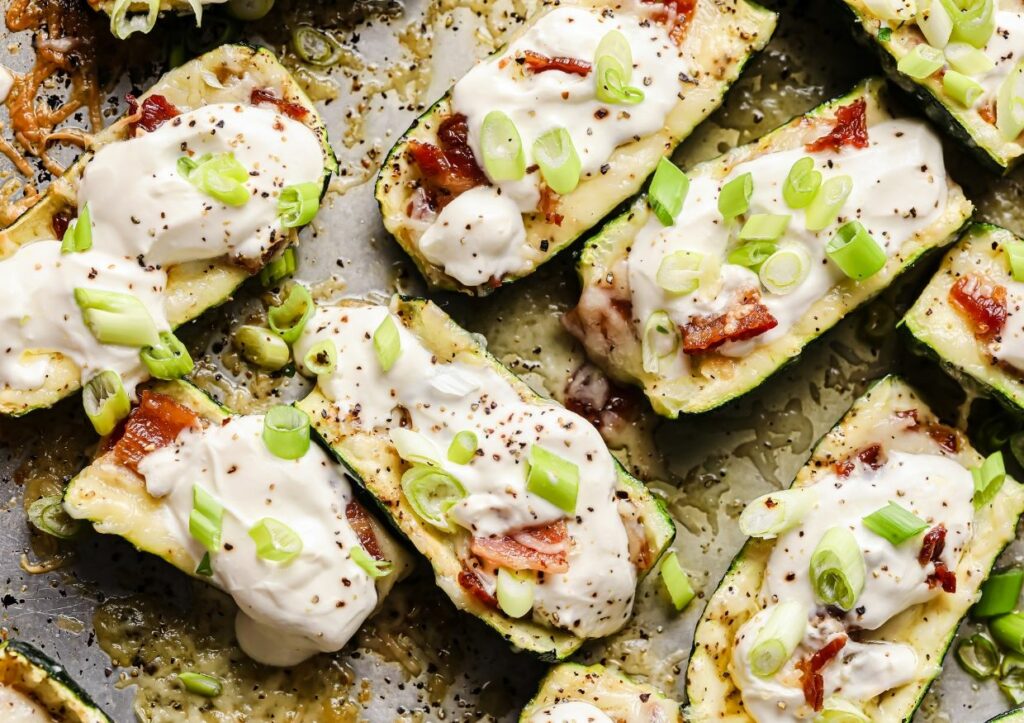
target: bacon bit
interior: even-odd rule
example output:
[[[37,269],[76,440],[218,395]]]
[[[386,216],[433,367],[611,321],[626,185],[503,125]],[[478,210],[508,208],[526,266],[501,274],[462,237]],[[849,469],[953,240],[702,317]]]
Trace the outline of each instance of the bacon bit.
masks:
[[[255,106],[265,103],[270,103],[277,107],[279,111],[290,118],[299,121],[305,119],[309,112],[308,108],[299,104],[285,100],[269,89],[261,88],[256,88],[251,91],[250,98],[250,103]]]
[[[686,31],[696,8],[697,0],[641,0],[645,5],[661,4],[665,9],[659,12],[652,13],[652,18],[656,21],[669,27],[669,34],[671,38],[677,45],[681,45],[686,36]]]
[[[138,473],[138,464],[145,456],[173,442],[183,430],[197,426],[200,420],[196,413],[167,396],[146,390],[142,392],[139,404],[130,414],[124,426],[123,432],[111,449],[120,463]]]
[[[919,553],[918,558],[919,563],[923,566],[929,563],[938,561],[944,549],[946,532],[944,525],[940,524],[927,532],[922,541],[922,547]]]
[[[959,437],[956,430],[942,424],[929,424],[927,432],[930,437],[941,447],[946,451],[950,453],[956,453],[959,448]]]
[[[821,671],[841,650],[846,644],[848,636],[840,635],[831,640],[822,648],[816,652],[808,659],[803,659],[796,664],[801,673],[801,681],[806,702],[816,711],[820,711],[823,707],[824,697],[824,681]]]
[[[991,125],[995,125],[996,121],[996,113],[994,103],[989,102],[979,108],[978,111],[979,116],[986,122]]]
[[[54,214],[51,218],[51,227],[54,233],[55,239],[62,239],[70,224],[77,216],[77,208],[73,207],[69,207],[68,209],[64,209]]]
[[[510,535],[499,537],[473,538],[470,549],[473,554],[492,564],[512,570],[533,570],[559,573],[568,571],[568,557],[569,539],[564,519],[549,524],[522,530]]]
[[[409,150],[412,160],[422,173],[428,186],[427,191],[431,197],[435,208],[441,209],[456,196],[474,187],[487,184],[486,176],[477,164],[468,142],[468,129],[466,117],[459,113],[443,119],[438,130],[439,146],[410,140]]]
[[[378,560],[384,560],[385,558],[369,516],[364,507],[357,501],[353,499],[346,507],[346,517],[350,526],[356,534],[362,547],[374,558]]]
[[[129,116],[134,117],[129,126],[130,135],[135,135],[138,127],[150,133],[155,130],[168,120],[180,115],[180,111],[162,95],[157,94],[151,95],[144,99],[140,107],[135,96],[128,94],[126,98]]]
[[[458,574],[458,581],[461,587],[467,591],[480,602],[489,607],[496,608],[498,605],[497,599],[485,588],[479,576],[474,572],[465,568]]]
[[[916,428],[919,424],[918,411],[915,409],[911,409],[907,410],[899,410],[895,412],[895,416],[900,419],[907,419],[912,422],[907,427],[911,429]]]
[[[950,302],[966,317],[973,327],[976,336],[985,337],[999,333],[1004,326],[1007,316],[1006,297],[1006,288],[993,282],[986,277],[976,274],[967,274],[956,281],[949,293]]]
[[[736,307],[718,317],[695,316],[682,329],[683,352],[692,354],[710,351],[727,342],[746,340],[757,336],[775,327],[778,323],[769,310],[760,300],[760,293],[754,289],[745,294]]]
[[[808,152],[815,152],[825,150],[839,151],[844,145],[851,145],[856,148],[865,148],[868,144],[868,138],[866,116],[866,100],[862,98],[848,105],[840,107],[836,112],[836,119],[834,127],[828,133],[805,146]]]
[[[540,194],[539,209],[544,215],[547,222],[560,227],[564,219],[562,214],[558,213],[560,199],[560,195],[550,189],[547,185],[543,185]]]
[[[611,381],[602,371],[592,364],[583,364],[575,371],[566,385],[564,403],[567,408],[585,418],[603,433],[613,430],[636,418],[641,403],[638,391],[634,388],[624,388]]]
[[[590,62],[569,57],[549,57],[533,51],[526,50],[521,58],[517,58],[516,62],[521,65],[525,65],[527,69],[534,73],[541,73],[553,70],[585,77],[591,72],[592,66]]]
[[[861,462],[873,470],[879,469],[884,463],[882,456],[882,450],[880,444],[873,444],[861,449],[853,455]],[[834,463],[833,467],[837,475],[845,478],[855,469],[855,463],[851,457],[847,457]]]
[[[927,579],[928,588],[933,588],[940,585],[943,591],[947,593],[955,593],[957,585],[956,576],[954,572],[948,569],[944,563],[940,562],[936,562],[934,571]]]

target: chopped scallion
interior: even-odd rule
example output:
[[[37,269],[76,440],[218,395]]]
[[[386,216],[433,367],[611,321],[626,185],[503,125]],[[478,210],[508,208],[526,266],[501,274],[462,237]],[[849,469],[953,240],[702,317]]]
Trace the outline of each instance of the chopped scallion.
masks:
[[[974,493],[973,500],[975,508],[980,508],[992,500],[1000,490],[1006,477],[1004,462],[1001,451],[996,451],[987,457],[980,467],[971,469],[974,485]]]
[[[793,244],[781,248],[764,261],[758,272],[761,283],[769,292],[780,295],[787,294],[795,290],[809,275],[811,262],[809,255],[803,246],[798,244]]]
[[[90,207],[88,201],[81,210],[77,218],[71,221],[65,231],[61,246],[61,253],[78,253],[86,251],[92,248],[92,228]]]
[[[822,174],[815,167],[815,162],[813,158],[805,156],[794,163],[789,172],[783,186],[783,197],[789,208],[800,209],[808,207],[814,199],[822,183]]]
[[[731,180],[722,187],[718,199],[718,208],[724,219],[729,220],[746,213],[749,208],[750,201],[753,191],[753,178],[751,173],[747,172]]]
[[[849,175],[841,175],[829,179],[823,182],[808,206],[806,212],[805,225],[808,230],[816,232],[823,230],[835,222],[844,203],[852,191],[853,181]]]
[[[206,577],[211,577],[213,574],[212,562],[210,556],[210,552],[205,552],[195,570],[195,574]]]
[[[1016,705],[1024,704],[1024,657],[1013,653],[1006,653],[1002,658],[999,668],[999,675],[998,686],[1009,699]]]
[[[1003,138],[1008,141],[1015,141],[1024,129],[1024,61],[1020,61],[1005,78],[999,87],[996,103],[996,126]]]
[[[178,678],[182,684],[189,692],[209,698],[218,697],[222,691],[222,683],[216,678],[212,676],[200,673],[186,672],[178,673]]]
[[[184,344],[170,331],[166,331],[159,334],[160,344],[153,346],[146,346],[140,351],[140,356],[150,375],[156,379],[167,380],[179,379],[190,373],[194,367],[194,363]]]
[[[958,642],[955,653],[957,660],[968,673],[978,679],[985,679],[993,676],[998,671],[1000,660],[1000,654],[994,642],[985,635],[978,633]]]
[[[247,169],[235,158],[232,152],[213,154],[205,154],[196,159],[186,156],[179,157],[177,165],[179,174],[201,192],[227,205],[237,207],[245,205],[250,199],[250,193],[245,184],[249,177]]]
[[[27,514],[29,521],[39,530],[54,537],[65,540],[73,538],[81,531],[82,523],[68,515],[63,505],[63,498],[61,494],[41,496],[28,506]]]
[[[769,614],[764,624],[758,632],[748,655],[748,662],[752,671],[760,677],[770,677],[777,673],[793,654],[806,632],[808,620],[807,611],[802,603],[794,600],[787,600],[776,604]]]
[[[232,344],[244,359],[261,368],[270,371],[275,371],[280,369],[288,363],[291,357],[291,353],[287,343],[279,336],[264,328],[252,325],[243,325],[236,330],[232,337]]]
[[[466,490],[454,476],[443,470],[434,467],[418,465],[406,470],[401,479],[402,492],[416,515],[431,525],[446,532],[451,532],[455,529],[448,515],[449,509],[466,496]]]
[[[693,588],[688,575],[682,567],[674,550],[666,554],[659,567],[660,574],[663,585],[669,596],[675,609],[680,612],[692,601],[696,594]]]
[[[503,568],[499,568],[497,577],[496,596],[499,607],[507,616],[514,618],[520,618],[529,613],[533,606],[534,596],[534,582],[529,572],[513,572]]]
[[[529,465],[526,488],[529,492],[542,498],[569,514],[575,513],[580,481],[579,469],[576,464],[534,443],[529,450],[528,459]]]
[[[1014,568],[1005,571],[992,574],[982,585],[980,598],[971,611],[972,616],[976,618],[985,618],[1003,614],[1013,611],[1016,607],[1024,579],[1024,569]]]
[[[989,626],[991,632],[996,641],[1004,647],[1024,656],[1024,616],[1019,612],[1012,612],[991,619]]]
[[[1003,247],[1008,259],[1011,273],[1014,280],[1020,282],[1024,282],[1024,241],[1017,239],[1010,239]]]
[[[370,577],[375,579],[387,576],[392,572],[393,568],[392,562],[387,560],[378,560],[367,552],[364,548],[358,546],[353,548],[350,553],[351,559]]]
[[[631,49],[627,39],[620,31],[613,30],[604,35],[595,52],[595,66],[596,98],[602,102],[616,104],[636,104],[642,102],[645,96],[642,90],[629,85],[633,69]]]
[[[892,29],[888,27],[881,27],[876,36],[879,42],[886,43],[890,41],[892,37]]]
[[[475,457],[479,447],[477,435],[473,432],[469,430],[463,430],[456,434],[449,446],[447,454],[449,461],[458,464],[466,465]]]
[[[307,352],[303,359],[303,367],[315,376],[329,375],[334,372],[337,364],[337,348],[333,339],[323,339],[312,346]]]
[[[943,88],[946,94],[965,107],[972,107],[984,91],[983,87],[978,82],[966,75],[953,70],[947,70],[943,76]]]
[[[845,611],[852,610],[863,589],[866,575],[864,556],[856,539],[847,527],[837,526],[829,529],[821,539],[811,556],[809,570],[812,585],[817,599],[827,605],[834,605]]]
[[[160,12],[160,0],[145,0],[146,8],[146,14],[128,14],[137,0],[115,0],[110,12],[110,33],[122,41],[135,32],[149,33],[155,26]]]
[[[79,287],[74,289],[74,298],[82,313],[84,322],[100,343],[136,347],[155,346],[160,343],[160,337],[155,324],[148,310],[137,297],[126,293]]]
[[[920,0],[918,4],[917,24],[928,43],[936,48],[944,48],[949,41],[953,30],[953,17],[942,0]]]
[[[493,110],[486,115],[481,127],[479,140],[482,151],[484,167],[489,179],[495,182],[520,180],[525,175],[526,159],[521,137],[510,117],[500,110]]]
[[[398,329],[391,315],[389,313],[376,329],[373,336],[373,343],[376,355],[383,371],[388,373],[397,360],[401,351],[401,341]]]
[[[283,188],[278,198],[277,213],[284,228],[296,228],[308,224],[316,215],[319,209],[321,193],[323,189],[322,184],[314,182],[303,182]]]
[[[740,515],[739,526],[742,533],[748,536],[764,539],[772,539],[800,524],[816,500],[816,491],[812,488],[793,487],[788,489],[765,494],[750,502]]]
[[[268,288],[293,275],[297,267],[296,255],[294,247],[289,247],[278,257],[271,260],[261,269],[259,276],[260,282],[264,288]]]
[[[399,457],[411,464],[422,464],[436,466],[440,466],[440,454],[433,442],[423,434],[403,427],[397,427],[390,430],[389,437]]]
[[[701,272],[705,255],[695,251],[681,250],[665,256],[660,263],[656,278],[658,285],[664,290],[673,294],[689,294],[695,291],[700,285]]]
[[[571,193],[579,185],[582,164],[567,128],[560,127],[549,130],[535,140],[532,150],[533,159],[538,166],[545,183],[551,190],[560,195]]]
[[[826,246],[826,254],[846,276],[858,281],[866,279],[878,272],[885,266],[887,259],[885,252],[859,221],[849,221],[838,229]]]
[[[743,266],[758,271],[763,263],[776,252],[778,245],[770,241],[755,241],[738,246],[727,254],[727,263]]]
[[[778,241],[784,234],[790,221],[791,216],[787,214],[752,214],[748,218],[739,232],[739,240],[744,241]]]
[[[191,536],[195,539],[209,552],[216,552],[220,546],[224,510],[223,506],[215,497],[199,484],[194,483],[192,487],[193,504],[189,518],[189,529]]]
[[[120,375],[112,370],[106,370],[93,377],[83,386],[82,399],[85,412],[97,433],[102,436],[110,434],[121,420],[128,416],[131,408],[131,403]]]
[[[247,532],[255,543],[257,556],[266,561],[278,563],[288,563],[298,556],[303,548],[302,540],[296,532],[283,522],[269,517],[263,517]]]
[[[897,68],[900,72],[916,80],[921,80],[929,77],[944,66],[944,58],[942,51],[922,42],[915,47],[898,61]]]
[[[272,331],[280,336],[285,342],[292,344],[299,338],[308,320],[315,311],[315,305],[308,289],[300,283],[293,283],[289,288],[285,297],[281,304],[269,308],[267,312],[268,323]]]
[[[824,701],[822,709],[815,719],[813,723],[870,723],[870,719],[864,714],[862,710],[852,703],[839,697],[830,697]]]
[[[974,76],[985,74],[994,68],[995,64],[993,60],[982,51],[966,43],[953,42],[947,45],[944,51],[947,62],[956,71],[965,75]]]
[[[269,409],[264,418],[262,438],[268,450],[277,457],[288,460],[298,459],[305,455],[310,445],[310,419],[306,413],[291,405],[280,404]]]
[[[679,345],[679,331],[666,312],[662,311],[653,312],[645,323],[641,342],[643,370],[649,373],[658,373],[662,361],[676,352]]]
[[[866,528],[889,541],[892,545],[899,545],[927,529],[929,524],[902,506],[894,502],[890,501],[887,505],[864,517],[862,521]]]
[[[964,4],[963,12],[955,14],[952,31],[950,38],[953,41],[966,43],[980,49],[985,48],[996,29],[996,16],[995,0],[970,0]]]
[[[676,218],[681,212],[689,187],[689,180],[685,173],[666,158],[662,157],[659,161],[649,187],[647,199],[651,209],[664,226],[670,226],[674,224]]]

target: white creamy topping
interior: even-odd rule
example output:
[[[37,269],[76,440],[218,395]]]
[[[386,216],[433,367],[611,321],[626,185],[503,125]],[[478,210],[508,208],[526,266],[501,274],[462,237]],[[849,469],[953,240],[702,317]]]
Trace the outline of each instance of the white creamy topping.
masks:
[[[630,614],[637,574],[630,560],[627,535],[615,501],[617,467],[597,431],[586,420],[552,402],[524,402],[510,383],[491,367],[467,354],[442,363],[396,317],[392,317],[400,333],[401,352],[391,371],[383,373],[372,343],[373,333],[390,312],[383,306],[319,308],[296,345],[296,358],[301,360],[313,345],[326,338],[334,341],[339,352],[335,372],[318,380],[320,390],[334,403],[338,414],[367,430],[386,430],[400,425],[405,408],[412,428],[429,438],[441,454],[443,467],[460,481],[468,493],[450,512],[452,519],[478,537],[494,536],[563,519],[563,511],[526,490],[526,460],[531,445],[537,444],[578,465],[580,481],[576,514],[565,519],[571,543],[567,573],[547,573],[536,587],[534,616],[551,625],[570,629],[579,636],[598,637],[620,628]],[[455,435],[464,430],[475,432],[481,451],[465,466],[447,461],[445,453]]]
[[[278,197],[283,187],[303,182],[319,182],[323,172],[323,153],[318,138],[307,126],[269,109],[242,104],[221,103],[202,107],[168,120],[155,131],[102,147],[86,166],[78,194],[78,209],[89,203],[92,216],[94,244],[104,250],[135,259],[141,256],[147,264],[165,266],[227,255],[244,260],[257,260],[279,240],[282,229],[277,214]],[[200,191],[177,171],[178,158],[230,152],[250,174],[246,186],[252,195],[244,207],[229,206]]]
[[[54,719],[48,710],[24,693],[13,687],[0,685],[0,719],[7,723],[52,723]]]
[[[1003,278],[999,279],[998,283],[1006,287],[1007,293],[1006,305],[1007,315],[1004,326],[998,337],[989,347],[993,356],[997,359],[1019,370],[1024,370],[1024,283],[1015,281],[1008,274]]]
[[[528,723],[614,723],[612,718],[595,706],[589,703],[581,701],[566,701],[547,707],[531,716]]]
[[[940,140],[922,121],[893,120],[870,127],[868,148],[808,153],[803,147],[761,155],[737,165],[721,182],[704,175],[693,177],[685,203],[673,226],[666,227],[653,215],[634,240],[628,259],[629,283],[636,317],[641,327],[654,311],[665,310],[676,324],[684,325],[694,316],[715,316],[725,313],[745,290],[760,289],[763,302],[778,321],[778,326],[748,341],[727,343],[717,350],[729,356],[744,356],[756,347],[778,340],[845,276],[825,255],[825,247],[841,223],[858,219],[890,257],[905,243],[933,223],[943,210],[948,192]],[[753,192],[748,212],[792,215],[782,244],[799,244],[810,254],[810,275],[790,294],[774,294],[762,288],[756,274],[745,267],[724,263],[728,252],[741,244],[737,238],[742,222],[725,223],[717,208],[719,192],[727,182],[748,172],[752,174]],[[795,162],[806,155],[812,157],[824,180],[845,174],[853,178],[853,189],[834,224],[819,233],[806,230],[805,211],[790,209],[782,195],[783,184]],[[721,283],[686,295],[670,295],[657,284],[656,275],[665,256],[683,250],[695,251],[722,260]],[[680,357],[678,374],[686,367],[682,353]]]
[[[5,65],[0,64],[0,103],[5,103],[13,87],[14,81],[14,76],[11,70]]]
[[[127,387],[131,388],[145,377],[137,348],[100,343],[85,324],[72,292],[78,287],[132,294],[144,304],[160,331],[170,329],[164,313],[163,293],[166,283],[166,272],[142,268],[137,262],[94,249],[84,253],[61,254],[59,240],[46,240],[29,243],[18,248],[13,255],[0,260],[0,350],[0,387],[27,390],[39,389],[45,383],[49,367],[48,353],[60,352],[79,366],[83,380],[107,369],[115,370],[123,376]]]
[[[344,646],[377,604],[377,593],[373,579],[348,556],[361,543],[346,518],[346,508],[352,497],[350,484],[316,444],[299,460],[284,460],[272,454],[262,440],[263,416],[232,417],[223,425],[182,431],[175,443],[147,455],[138,466],[151,496],[163,498],[162,515],[179,544],[198,562],[206,551],[189,533],[189,516],[193,507],[193,484],[199,484],[224,506],[221,550],[211,556],[213,571],[211,581],[231,595],[239,607],[235,630],[242,649],[253,659],[271,665],[293,665],[318,652],[333,652]],[[301,536],[302,552],[287,564],[262,560],[248,531],[265,516],[281,521]]]
[[[975,107],[995,101],[1002,82],[1019,62],[1024,59],[1024,11],[1019,0],[1004,1],[996,5],[1004,6],[995,15],[996,29],[991,36],[983,51],[996,65],[986,73],[970,76],[984,88],[984,92],[975,103]],[[1006,9],[1007,4],[1016,9]]]

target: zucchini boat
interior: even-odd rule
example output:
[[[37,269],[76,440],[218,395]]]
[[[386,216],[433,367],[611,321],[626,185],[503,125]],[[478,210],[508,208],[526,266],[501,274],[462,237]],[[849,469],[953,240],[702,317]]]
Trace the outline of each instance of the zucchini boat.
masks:
[[[157,555],[185,573],[214,584],[232,596],[240,608],[234,626],[240,646],[253,659],[270,665],[291,666],[318,652],[340,650],[412,564],[409,556],[353,496],[342,470],[316,445],[310,446],[308,421],[290,406],[278,406],[265,415],[233,416],[194,386],[183,382],[164,382],[142,392],[140,401],[120,431],[104,439],[99,456],[67,485],[64,509],[74,518],[90,521],[99,533],[120,535],[142,551]]]
[[[617,463],[592,425],[583,418],[538,395],[490,355],[473,335],[458,327],[440,308],[426,300],[394,298],[389,307],[356,300],[317,310],[297,343],[295,358],[310,373],[309,360],[328,354],[337,362],[321,368],[316,389],[297,405],[310,416],[318,433],[396,526],[432,564],[437,583],[459,608],[483,620],[515,646],[550,660],[565,658],[587,640],[620,630],[630,615],[638,580],[654,566],[676,532],[664,505]]]
[[[308,97],[270,51],[227,44],[167,73],[134,104],[134,112],[95,135],[93,145],[47,191],[44,197],[0,235],[0,335],[6,340],[0,359],[0,414],[17,415],[55,403],[104,370],[116,371],[130,387],[147,375],[138,350],[183,323],[227,299],[242,282],[297,238],[297,228],[311,219],[336,163],[322,122]]]
[[[522,28],[505,48],[478,64],[411,126],[386,157],[375,188],[385,225],[433,287],[480,295],[529,274],[583,234],[639,189],[658,163],[715,110],[752,55],[765,46],[774,30],[776,15],[747,0],[659,0],[651,3],[625,4],[612,0],[579,0],[548,5]]]
[[[30,723],[111,723],[110,719],[70,677],[65,668],[31,645],[20,641],[8,640],[0,644],[0,719]]]
[[[842,0],[851,13],[858,38],[877,53],[890,79],[917,99],[936,124],[967,146],[983,164],[1001,174],[1011,168],[1024,152],[1020,135],[1024,121],[1017,107],[1024,92],[1022,56],[1024,52],[1024,5],[1018,0]]]
[[[620,721],[644,721],[648,723],[682,723],[680,706],[653,686],[635,682],[619,672],[601,665],[586,666],[574,663],[564,663],[553,667],[544,678],[536,695],[524,708],[519,719],[520,723],[616,723]]]
[[[752,502],[740,517],[740,527],[754,536],[744,545],[709,602],[697,628],[687,678],[690,720],[823,720],[822,711],[846,712],[843,720],[910,721],[930,683],[940,672],[942,658],[1003,547],[1014,539],[1018,518],[1024,507],[1024,488],[1001,470],[1001,457],[982,458],[959,431],[943,425],[904,382],[891,376],[876,382],[817,446],[790,489],[766,495]]]
[[[1010,251],[1024,242],[1008,230],[988,224],[972,224],[957,244],[948,253],[937,271],[903,320],[904,326],[921,345],[939,359],[945,369],[962,382],[979,386],[1017,413],[1024,411],[1024,315],[1020,312],[1024,298],[1024,284],[1014,279],[1011,269]]]
[[[663,184],[656,175],[649,192],[587,242],[577,265],[583,291],[578,306],[566,316],[566,325],[583,343],[590,357],[615,379],[641,385],[657,413],[671,417],[710,410],[757,387],[770,375],[800,354],[805,346],[888,285],[927,250],[949,244],[972,213],[972,206],[956,183],[946,175],[939,138],[921,121],[893,117],[882,80],[873,79],[754,141],[691,169],[687,178],[668,164]],[[671,212],[662,203],[664,194],[681,194]],[[651,211],[649,197],[661,211]]]

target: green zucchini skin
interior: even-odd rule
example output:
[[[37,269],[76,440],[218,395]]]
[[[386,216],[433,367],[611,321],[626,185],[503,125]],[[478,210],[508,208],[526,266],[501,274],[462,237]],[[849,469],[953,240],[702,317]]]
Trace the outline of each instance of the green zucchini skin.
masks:
[[[527,240],[533,247],[546,249],[541,261],[521,275],[507,274],[495,285],[466,286],[426,259],[418,248],[418,239],[400,222],[405,204],[394,189],[414,182],[407,155],[408,143],[416,137],[431,137],[432,130],[450,111],[450,89],[413,122],[384,158],[375,186],[375,193],[386,228],[415,264],[432,289],[459,292],[475,296],[488,296],[500,285],[512,283],[532,273],[540,266],[599,226],[638,191],[654,170],[657,159],[640,169],[623,169],[621,185],[634,187],[628,191],[595,201],[593,195],[583,203],[588,207],[600,209],[598,217],[581,225],[571,212],[556,232],[544,228],[547,224],[527,224]],[[661,154],[669,157],[679,143],[686,139],[696,126],[720,106],[730,86],[769,41],[775,28],[777,15],[751,0],[716,0],[715,4],[723,9],[717,22],[722,26],[707,29],[720,35],[732,33],[742,37],[745,44],[743,51],[727,57],[722,63],[724,70],[716,69],[720,76],[717,85],[708,91],[715,97],[702,103],[699,112],[682,127],[669,134]],[[586,197],[590,192],[587,181],[583,181],[578,189],[565,198]],[[593,0],[589,3],[601,7],[607,0]],[[620,148],[617,152],[639,145],[635,143]],[[504,46],[494,52],[501,53]]]
[[[729,603],[745,595],[755,600],[761,584],[763,565],[774,544],[771,540],[748,539],[733,560],[708,604],[696,629],[687,675],[687,720],[702,721],[725,718],[737,723],[751,720],[744,710],[738,690],[727,672],[734,631],[749,617],[750,609],[729,609]],[[913,642],[919,655],[936,662],[932,670],[913,682],[879,697],[878,707],[886,706],[871,719],[910,722],[930,686],[941,670],[940,663],[954,640],[959,623],[968,612],[984,580],[970,576],[971,597],[961,597],[963,590],[958,591],[956,600],[923,603],[915,615],[903,614],[895,619],[910,624],[895,631],[887,624],[887,639],[894,635],[902,642]],[[856,447],[857,422],[866,416],[869,430],[873,413],[892,411],[912,404],[924,422],[933,415],[909,386],[898,377],[890,375],[877,381],[856,401],[851,409],[816,445],[809,460],[796,478],[801,484],[811,478],[813,469]],[[999,555],[1015,537],[1017,521],[1024,510],[1024,486],[1008,476],[994,501],[976,510],[975,534],[957,570],[958,580],[964,578],[963,567],[981,568],[987,578]],[[967,445],[962,435],[963,452],[979,464],[983,458]],[[922,650],[921,639],[927,640],[927,648]]]
[[[530,723],[531,717],[546,708],[560,702],[575,701],[588,702],[609,715],[612,719],[625,721],[640,720],[637,716],[644,716],[662,723],[683,723],[681,706],[650,684],[640,683],[613,669],[599,664],[587,666],[576,663],[563,663],[552,667],[541,682],[538,691],[521,712],[518,723]]]
[[[9,640],[0,644],[0,685],[17,681],[17,688],[24,691],[49,710],[56,723],[112,723],[110,719],[82,688],[69,676],[65,668],[29,643],[16,640]]]
[[[569,313],[591,360],[617,381],[642,387],[656,413],[670,418],[713,410],[753,390],[784,366],[797,360],[806,346],[887,287],[933,249],[951,244],[972,215],[973,207],[956,184],[950,180],[945,212],[929,229],[906,242],[879,273],[861,282],[846,280],[832,289],[841,293],[843,301],[821,298],[804,316],[818,319],[814,329],[802,334],[797,327],[786,336],[735,361],[712,358],[709,373],[695,374],[689,379],[670,379],[642,370],[640,335],[631,319],[628,323],[632,333],[605,339],[591,337],[587,331],[597,327],[597,322],[576,311]],[[722,156],[689,169],[688,174],[719,173],[721,169],[771,150],[793,147],[804,121],[831,115],[836,109],[862,98],[868,102],[870,125],[894,117],[883,80],[867,79],[845,95],[825,103],[783,125],[753,143],[734,149]],[[585,243],[577,263],[577,271],[584,294],[621,282],[611,282],[635,235],[651,214],[643,196],[625,212],[612,220]]]
[[[322,198],[337,167],[337,160],[328,139],[327,130],[313,103],[271,51],[241,43],[224,45],[164,74],[138,101],[154,94],[170,95],[172,101],[175,93],[202,97],[201,73],[221,68],[249,73],[288,100],[299,104],[310,111],[303,122],[319,137],[324,159]],[[194,270],[188,263],[171,268],[167,291],[169,297],[176,295],[188,300],[168,310],[169,319],[175,328],[196,318],[207,310],[225,303],[249,276],[249,272],[226,261],[215,260]],[[40,200],[0,233],[0,259],[10,255],[20,246],[38,240],[54,238],[52,220],[58,214],[75,206],[78,181],[94,152],[86,150],[46,191]],[[37,409],[49,407],[80,389],[80,380],[74,379],[56,389],[45,388],[20,395],[12,390],[0,390],[0,415],[16,418]],[[125,139],[126,126],[113,124],[95,135],[97,147]],[[297,234],[293,233],[287,244],[296,244]]]
[[[587,641],[568,632],[544,627],[528,620],[516,620],[484,605],[466,593],[456,580],[462,566],[448,536],[421,522],[400,492],[398,458],[390,442],[343,426],[332,412],[332,403],[316,389],[295,405],[307,413],[320,440],[349,471],[355,481],[373,500],[392,525],[433,567],[438,584],[459,608],[477,617],[494,629],[515,648],[531,652],[546,662],[562,661]],[[547,402],[497,360],[468,332],[460,327],[436,305],[424,299],[395,296],[390,308],[402,323],[440,357],[457,353],[475,356],[490,366],[513,386],[523,399]],[[663,502],[618,463],[618,490],[628,495],[642,512],[642,519],[651,553],[650,567],[639,572],[641,578],[654,567],[675,536],[675,526]],[[371,304],[348,299],[341,305],[354,306]]]
[[[996,723],[997,721],[1001,723],[1021,723],[1024,719],[1024,708],[1018,708],[1013,710],[1007,711],[988,720],[986,723]]]

